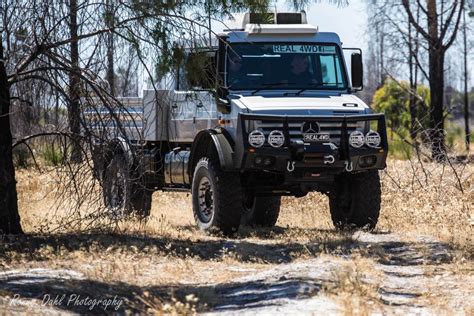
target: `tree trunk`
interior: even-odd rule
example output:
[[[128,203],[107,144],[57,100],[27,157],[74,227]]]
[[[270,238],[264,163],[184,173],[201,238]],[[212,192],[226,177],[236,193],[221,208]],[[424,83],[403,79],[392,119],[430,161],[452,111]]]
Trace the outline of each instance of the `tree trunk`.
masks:
[[[380,87],[383,87],[385,82],[386,76],[385,78],[384,54],[385,50],[384,45],[384,35],[383,30],[380,37],[380,79]]]
[[[409,74],[409,79],[410,89],[412,93],[409,94],[409,101],[410,123],[410,136],[413,143],[417,144],[416,137],[417,139],[416,118],[416,101],[414,95],[416,92],[416,81],[414,77],[414,69],[416,66],[413,61],[413,57],[415,53],[413,48],[412,27],[410,22],[408,20],[408,48],[409,52],[408,56]]]
[[[110,93],[113,96],[115,96],[115,87],[114,64],[114,35],[113,31],[114,21],[114,0],[107,0],[106,13],[106,19],[107,27],[112,30],[107,33],[107,75],[106,73],[107,82],[109,83]]]
[[[418,64],[417,57],[418,59],[419,41],[419,33],[416,28],[412,29],[412,24],[409,21],[409,37],[408,41],[409,45],[409,50],[410,84],[410,88],[412,92],[409,97],[409,106],[411,122],[410,127],[410,135],[412,140],[415,145],[415,148],[418,154],[419,149],[419,145],[417,140],[418,136],[418,129],[417,122],[419,111],[418,103],[416,99],[414,94],[417,94],[418,72]],[[416,23],[419,23],[419,5],[416,11]],[[415,32],[415,36],[412,35],[412,30]]]
[[[3,41],[0,33],[0,122],[0,234],[19,234],[23,233],[21,228],[20,219],[18,211],[15,172],[12,159],[12,136],[10,124],[10,93],[4,61],[3,50]]]
[[[441,13],[438,15],[437,0],[426,0],[426,10],[422,9],[427,15],[427,31],[416,21],[412,13],[409,0],[402,0],[402,4],[406,11],[410,22],[416,29],[426,40],[428,44],[429,64],[429,80],[431,101],[430,102],[430,136],[432,156],[436,161],[444,161],[446,158],[444,125],[444,107],[443,103],[444,89],[444,60],[447,49],[451,46],[455,39],[459,26],[464,0],[456,1],[450,8],[450,12],[444,12],[444,1],[441,2]],[[449,28],[449,24],[453,22],[452,19],[455,15],[457,9],[457,16],[453,25],[451,34],[446,41],[446,43],[443,43]],[[443,15],[447,14],[446,24],[443,23]],[[420,1],[416,2],[419,8],[421,5]],[[438,24],[438,18],[442,21]]]
[[[82,161],[82,156],[80,140],[81,140],[80,133],[80,78],[78,74],[80,70],[79,65],[78,35],[77,14],[77,0],[70,0],[70,22],[71,44],[70,43],[72,71],[69,74],[69,102],[68,107],[69,125],[72,135],[72,142],[71,161],[78,163]]]
[[[464,109],[465,131],[465,138],[466,150],[469,154],[470,148],[470,137],[469,114],[469,109],[468,86],[468,72],[467,57],[468,53],[467,46],[467,31],[466,16],[465,18],[466,13],[464,8],[463,17],[464,21],[463,32],[463,45],[464,47],[463,52],[464,74]]]
[[[432,157],[437,161],[441,161],[445,159],[445,145],[444,122],[444,108],[443,104],[444,96],[444,50],[436,47],[429,52],[430,93],[431,100],[430,107],[430,113],[431,147]]]
[[[432,157],[437,161],[441,161],[445,159],[444,130],[443,103],[444,98],[444,48],[441,41],[439,40],[438,25],[438,14],[435,0],[428,0],[427,3],[428,23],[429,44],[429,61],[430,95],[431,99],[430,106],[430,136]]]

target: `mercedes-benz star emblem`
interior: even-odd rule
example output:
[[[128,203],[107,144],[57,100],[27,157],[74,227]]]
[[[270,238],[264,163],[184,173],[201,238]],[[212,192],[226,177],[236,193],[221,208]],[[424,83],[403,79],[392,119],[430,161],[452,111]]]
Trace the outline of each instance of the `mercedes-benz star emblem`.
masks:
[[[308,121],[303,123],[301,130],[303,136],[303,140],[305,143],[316,142],[325,142],[330,140],[330,136],[329,133],[322,133],[321,130],[319,123],[314,121]]]
[[[320,126],[318,122],[312,121],[307,121],[309,122],[304,122],[302,126],[301,131],[304,134],[310,134],[320,133]]]

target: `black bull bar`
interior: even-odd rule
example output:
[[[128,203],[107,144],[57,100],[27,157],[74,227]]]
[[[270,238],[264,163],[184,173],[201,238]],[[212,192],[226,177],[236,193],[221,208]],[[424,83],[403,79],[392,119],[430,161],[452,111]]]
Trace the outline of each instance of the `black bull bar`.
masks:
[[[386,124],[384,114],[369,114],[355,115],[333,116],[304,116],[282,115],[252,114],[248,114],[240,113],[239,119],[244,151],[251,147],[248,141],[248,136],[251,131],[247,131],[247,121],[257,120],[263,122],[268,121],[274,123],[283,123],[282,131],[285,137],[285,142],[283,146],[277,149],[283,150],[285,149],[290,151],[292,159],[296,159],[295,148],[298,145],[291,141],[289,125],[290,122],[296,122],[300,123],[307,122],[322,122],[340,123],[341,129],[338,151],[339,153],[339,160],[344,160],[349,162],[353,156],[359,156],[373,152],[384,152],[384,157],[388,151],[388,143],[386,131]],[[371,122],[376,120],[377,124],[376,130],[381,138],[380,146],[376,148],[369,148],[365,146],[361,148],[354,148],[349,145],[348,123],[363,122]]]

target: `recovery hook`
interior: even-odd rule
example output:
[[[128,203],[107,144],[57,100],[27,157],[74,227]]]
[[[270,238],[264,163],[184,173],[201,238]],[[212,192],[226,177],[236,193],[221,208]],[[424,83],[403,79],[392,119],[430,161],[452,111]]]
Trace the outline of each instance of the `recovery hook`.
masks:
[[[353,166],[352,161],[345,161],[345,169],[348,173],[349,172],[353,171]]]
[[[333,164],[335,161],[335,157],[332,155],[325,155],[324,158],[324,164]]]
[[[287,167],[288,172],[293,172],[295,168],[295,162],[293,161],[288,160]]]

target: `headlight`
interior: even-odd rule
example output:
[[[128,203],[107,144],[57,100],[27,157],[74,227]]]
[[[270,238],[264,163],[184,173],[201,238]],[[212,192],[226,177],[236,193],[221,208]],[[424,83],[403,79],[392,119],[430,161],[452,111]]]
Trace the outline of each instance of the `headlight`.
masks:
[[[368,132],[365,137],[365,142],[367,146],[373,148],[377,148],[380,146],[381,140],[380,134],[377,132],[372,130]]]
[[[363,146],[365,141],[365,137],[363,133],[360,131],[353,131],[349,136],[349,143],[352,147],[359,148]]]
[[[248,137],[248,141],[251,146],[257,148],[259,148],[263,146],[265,142],[265,136],[262,131],[257,130],[255,130],[251,132]]]
[[[283,132],[278,130],[275,130],[271,132],[268,137],[268,142],[271,146],[275,148],[279,148],[283,146],[285,142],[285,138]]]

